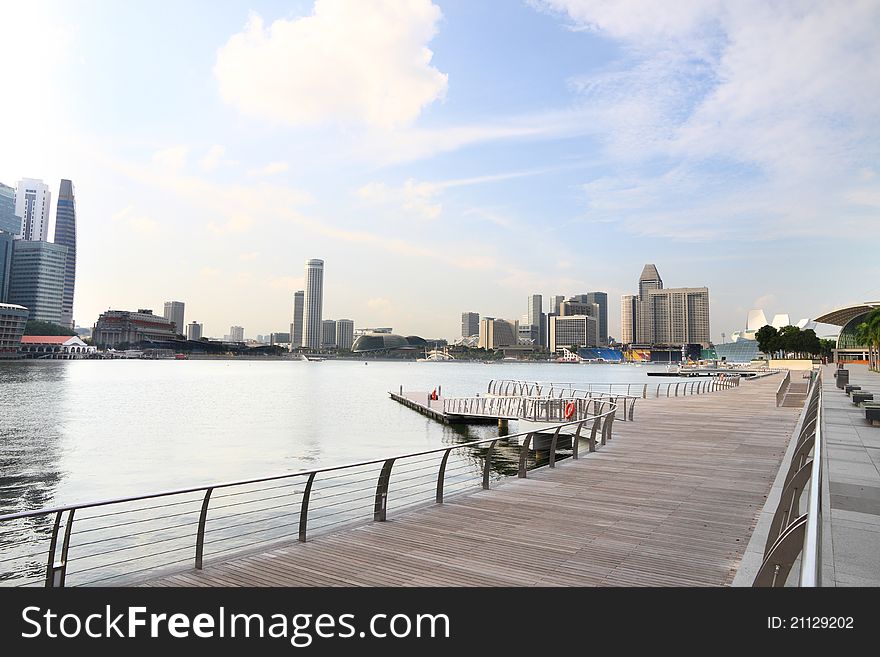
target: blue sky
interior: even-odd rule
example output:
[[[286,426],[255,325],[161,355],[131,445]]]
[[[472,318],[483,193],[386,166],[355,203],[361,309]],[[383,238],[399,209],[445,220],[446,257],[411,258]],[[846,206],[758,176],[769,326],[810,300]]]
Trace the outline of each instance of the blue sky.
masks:
[[[635,292],[643,264],[655,262],[667,287],[709,286],[713,340],[742,327],[749,308],[810,318],[846,303],[880,299],[878,138],[880,134],[880,5],[875,2],[593,2],[588,0],[466,1],[112,2],[96,1],[6,3],[0,41],[9,97],[0,106],[6,132],[0,152],[0,181],[13,185],[22,177],[42,178],[56,191],[62,176],[76,184],[79,227],[76,321],[89,327],[106,308],[161,308],[164,300],[184,300],[187,321],[200,320],[211,337],[243,325],[248,336],[286,330],[307,258],[325,259],[325,318],[353,318],[358,326],[392,326],[401,333],[455,338],[462,311],[519,319],[529,296],[608,291],[610,333],[619,335],[619,296]]]

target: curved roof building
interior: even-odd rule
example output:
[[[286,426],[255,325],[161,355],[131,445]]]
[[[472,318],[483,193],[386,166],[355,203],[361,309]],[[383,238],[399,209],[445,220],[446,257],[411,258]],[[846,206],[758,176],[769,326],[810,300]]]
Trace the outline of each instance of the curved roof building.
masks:
[[[859,345],[855,337],[856,327],[866,320],[867,314],[880,307],[880,302],[866,302],[839,308],[815,318],[815,322],[842,326],[837,341],[837,361],[867,361],[867,345]]]

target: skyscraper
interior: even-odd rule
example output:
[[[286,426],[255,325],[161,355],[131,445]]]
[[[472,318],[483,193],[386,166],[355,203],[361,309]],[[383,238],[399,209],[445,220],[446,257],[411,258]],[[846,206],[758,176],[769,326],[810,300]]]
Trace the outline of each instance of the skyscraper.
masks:
[[[337,344],[336,331],[336,321],[328,319],[329,320],[322,320],[322,337],[321,344],[322,348],[336,348]]]
[[[303,323],[304,301],[304,291],[298,291],[294,293],[294,302],[293,321],[290,328],[291,338],[291,351],[303,346]]]
[[[608,297],[606,292],[590,292],[585,295],[587,303],[597,303],[599,312],[598,317],[598,342],[602,345],[608,344]]]
[[[533,327],[529,334],[537,332],[536,344],[540,346],[544,345],[546,340],[545,331],[545,325],[543,309],[543,297],[539,294],[532,294],[528,298],[527,323]]]
[[[306,283],[303,317],[303,347],[314,350],[320,349],[322,341],[322,313],[323,291],[323,275],[324,261],[319,259],[312,259],[307,262],[305,275]]]
[[[167,301],[164,305],[164,318],[173,321],[175,324],[177,334],[183,335],[185,331],[184,314],[185,305],[183,302],[175,301]]]
[[[4,231],[16,235],[21,232],[21,219],[15,215],[15,189],[4,184],[0,183],[0,231]]]
[[[244,328],[240,326],[230,326],[230,341],[237,342],[244,342]]]
[[[51,207],[51,193],[48,186],[39,180],[25,178],[20,181],[17,186],[14,199],[15,207],[15,215],[21,219],[21,235],[23,240],[47,241]]]
[[[76,214],[74,188],[71,180],[61,179],[56,211],[54,243],[66,246],[68,250],[66,264],[62,308],[61,325],[73,327],[73,308],[75,285],[76,255]],[[180,324],[177,331],[182,332],[183,328]]]
[[[621,305],[622,341],[647,345],[652,344],[675,345],[698,343],[708,346],[710,333],[709,326],[709,301],[708,288],[665,288],[654,264],[648,264],[644,268],[639,280],[639,296],[622,296]]]
[[[29,309],[29,320],[45,321],[59,324],[61,320],[62,304],[67,247],[43,241],[15,240],[13,244],[8,300],[10,304],[17,304]]]
[[[200,340],[202,336],[203,329],[203,325],[194,321],[186,326],[186,336],[188,340]]]
[[[461,337],[465,338],[470,336],[479,334],[480,326],[480,316],[478,313],[470,312],[464,312],[461,316]]]
[[[565,295],[555,295],[551,297],[552,314],[559,315],[560,313],[560,307],[562,303],[565,299]]]
[[[7,303],[12,261],[14,236],[11,232],[0,230],[0,303]]]
[[[336,340],[337,348],[343,350],[351,350],[354,339],[354,322],[349,319],[341,319],[336,321]]]

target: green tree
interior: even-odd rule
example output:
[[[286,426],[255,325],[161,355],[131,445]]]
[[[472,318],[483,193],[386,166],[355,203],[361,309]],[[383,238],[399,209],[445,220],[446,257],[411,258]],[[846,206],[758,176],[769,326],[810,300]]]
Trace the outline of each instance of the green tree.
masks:
[[[865,321],[861,323],[856,327],[855,336],[856,341],[860,344],[868,347],[869,357],[869,367],[874,370],[880,368],[880,331],[880,309],[875,309],[867,315]]]
[[[72,336],[77,335],[75,331],[69,328],[50,322],[34,320],[28,320],[25,327],[24,335],[37,336]]]
[[[828,339],[819,339],[820,347],[822,356],[823,356],[829,359],[829,362],[833,357],[833,351],[836,346],[836,341]]]
[[[769,325],[765,325],[758,330],[755,336],[760,350],[770,356],[779,349],[779,337],[777,329]]]

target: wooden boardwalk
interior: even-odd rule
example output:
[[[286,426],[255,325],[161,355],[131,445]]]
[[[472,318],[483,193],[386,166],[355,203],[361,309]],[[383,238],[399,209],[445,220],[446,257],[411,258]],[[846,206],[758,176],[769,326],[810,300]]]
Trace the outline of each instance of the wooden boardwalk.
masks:
[[[614,439],[595,453],[582,452],[581,460],[559,462],[556,468],[529,472],[528,479],[508,479],[491,489],[448,498],[442,505],[430,505],[392,515],[384,522],[363,523],[299,543],[235,558],[144,583],[150,586],[723,586],[731,583],[779,466],[801,409],[774,406],[781,375],[743,382],[740,387],[713,394],[641,401],[636,422],[614,423]]]

